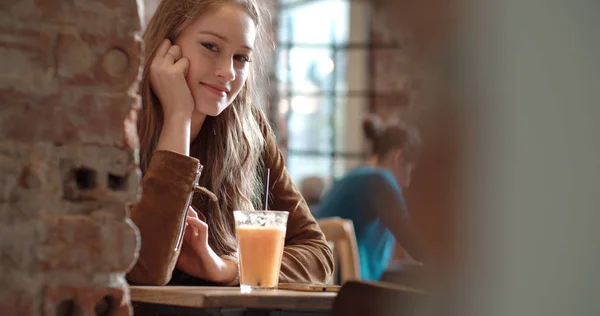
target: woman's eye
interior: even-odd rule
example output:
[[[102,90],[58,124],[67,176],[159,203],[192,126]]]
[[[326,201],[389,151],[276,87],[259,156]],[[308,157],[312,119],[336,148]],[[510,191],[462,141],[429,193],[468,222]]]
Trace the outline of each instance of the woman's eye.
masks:
[[[217,46],[211,43],[202,43],[202,45],[206,48],[211,51],[216,51],[218,50]]]
[[[235,59],[244,63],[250,62],[250,60],[249,56],[243,55],[235,55],[234,57]]]

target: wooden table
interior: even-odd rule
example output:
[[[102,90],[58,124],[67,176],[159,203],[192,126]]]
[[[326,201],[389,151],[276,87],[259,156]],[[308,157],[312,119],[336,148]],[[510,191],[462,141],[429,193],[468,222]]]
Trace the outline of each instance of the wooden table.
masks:
[[[272,290],[254,291],[242,294],[239,287],[203,287],[181,286],[130,286],[130,294],[136,315],[281,315],[330,315],[336,293],[310,292],[283,290]]]

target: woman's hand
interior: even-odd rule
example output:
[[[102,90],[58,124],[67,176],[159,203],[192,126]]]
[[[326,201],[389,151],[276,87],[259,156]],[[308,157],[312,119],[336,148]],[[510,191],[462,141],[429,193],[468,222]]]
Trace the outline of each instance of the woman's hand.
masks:
[[[220,283],[228,283],[234,280],[237,275],[237,263],[222,258],[217,255],[208,244],[208,227],[206,223],[200,219],[197,213],[190,207],[187,214],[183,245],[176,265],[178,269],[188,274],[204,280]]]
[[[189,69],[189,63],[188,59],[182,56],[181,48],[176,45],[172,45],[168,39],[165,39],[158,49],[150,65],[150,81],[152,89],[160,101],[164,114],[161,132],[155,149],[160,150],[168,150],[185,155],[189,155],[189,145],[191,141],[190,128],[191,130],[191,120],[194,104],[190,90],[185,78]]]
[[[160,101],[163,109],[165,120],[175,117],[190,117],[194,107],[193,99],[185,78],[189,68],[189,60],[182,56],[182,52],[179,46],[171,44],[170,40],[165,39],[159,47],[150,65],[150,81],[152,89]]]

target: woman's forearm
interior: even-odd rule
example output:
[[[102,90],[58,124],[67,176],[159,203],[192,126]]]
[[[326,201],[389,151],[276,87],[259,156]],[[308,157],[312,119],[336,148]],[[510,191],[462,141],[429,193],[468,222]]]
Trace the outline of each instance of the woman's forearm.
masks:
[[[175,152],[184,155],[189,156],[190,139],[191,117],[172,117],[164,120],[160,136],[158,140],[156,150],[166,150]]]
[[[186,240],[179,258],[178,268],[188,274],[201,279],[217,283],[226,284],[230,283],[236,279],[238,275],[238,269],[236,261],[226,259],[216,254],[210,246],[199,247],[190,245]]]

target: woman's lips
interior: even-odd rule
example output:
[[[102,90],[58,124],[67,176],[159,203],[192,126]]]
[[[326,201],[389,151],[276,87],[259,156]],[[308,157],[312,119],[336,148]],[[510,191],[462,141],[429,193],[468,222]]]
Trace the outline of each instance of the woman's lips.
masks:
[[[214,85],[202,82],[200,84],[206,89],[217,96],[222,97],[226,97],[228,92],[228,90],[224,88]]]

